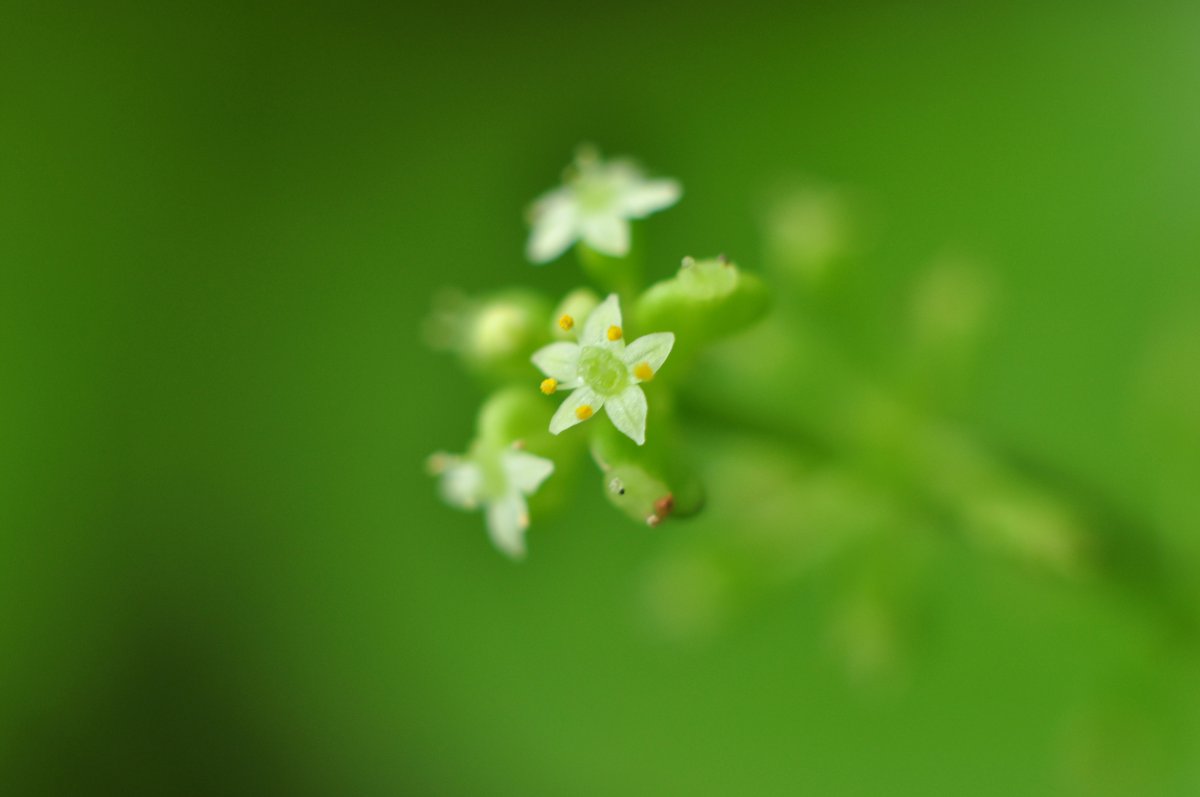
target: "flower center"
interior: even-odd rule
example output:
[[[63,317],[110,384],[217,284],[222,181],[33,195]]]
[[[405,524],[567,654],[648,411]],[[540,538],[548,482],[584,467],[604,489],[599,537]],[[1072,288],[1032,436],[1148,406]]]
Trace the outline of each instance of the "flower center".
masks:
[[[482,473],[482,491],[486,500],[492,500],[502,497],[508,490],[508,479],[503,468],[501,459],[502,451],[490,445],[477,443],[469,456],[475,461]]]
[[[586,384],[601,395],[610,396],[621,392],[628,384],[628,369],[624,362],[610,350],[601,347],[587,346],[582,349],[579,362],[578,372]]]
[[[610,181],[593,177],[589,179],[582,179],[575,185],[575,195],[581,209],[586,212],[603,212],[612,208],[617,196],[616,186]]]

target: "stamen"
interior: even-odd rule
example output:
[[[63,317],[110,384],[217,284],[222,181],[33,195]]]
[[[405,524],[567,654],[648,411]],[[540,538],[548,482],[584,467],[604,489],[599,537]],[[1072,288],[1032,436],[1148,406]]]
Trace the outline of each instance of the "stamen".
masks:
[[[575,323],[573,317],[568,314],[563,314],[558,320],[558,326],[564,331],[568,331],[572,329]]]
[[[622,338],[623,333],[621,327],[614,325],[609,327],[606,334],[609,341],[616,341]]]
[[[575,416],[581,421],[585,421],[594,415],[594,409],[589,405],[584,404],[575,409]]]
[[[689,268],[695,265],[695,261],[694,257],[690,256],[686,256],[682,259],[681,266],[683,268]]]
[[[540,383],[540,391],[547,395],[550,395],[554,393],[558,384],[557,380],[553,378],[547,378]]]
[[[634,372],[635,377],[643,382],[647,382],[652,380],[655,374],[648,362],[642,362],[635,367]]]

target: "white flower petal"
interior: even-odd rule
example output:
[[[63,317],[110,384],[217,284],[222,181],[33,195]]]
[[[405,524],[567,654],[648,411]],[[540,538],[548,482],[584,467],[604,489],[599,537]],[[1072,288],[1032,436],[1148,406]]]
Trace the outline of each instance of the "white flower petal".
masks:
[[[554,471],[554,463],[549,460],[524,451],[516,450],[509,450],[502,454],[501,463],[508,482],[511,487],[525,494],[530,494],[536,491],[540,486]]]
[[[557,380],[564,389],[570,389],[578,384],[577,368],[581,350],[580,346],[574,343],[560,341],[546,345],[532,355],[531,360],[544,374]]]
[[[644,392],[638,385],[632,385],[614,397],[609,398],[605,406],[605,410],[616,428],[639,445],[643,445],[645,441],[645,430],[647,414],[647,404]]]
[[[564,189],[557,189],[536,202],[533,208],[533,225],[527,245],[526,256],[534,263],[546,263],[558,257],[578,238],[579,229],[576,205],[570,193]]]
[[[628,218],[642,218],[654,212],[671,206],[678,201],[682,193],[681,185],[677,181],[669,179],[642,181],[632,184],[622,195],[620,201],[623,214]]]
[[[514,489],[501,498],[489,503],[487,510],[487,526],[491,540],[497,548],[515,559],[523,558],[525,554],[525,532],[529,523],[527,505],[521,494]]]
[[[592,311],[585,323],[579,339],[584,345],[607,345],[612,343],[607,336],[608,330],[614,326],[620,328],[622,324],[622,316],[618,298],[616,294],[610,294],[605,300]]]
[[[615,257],[623,257],[628,254],[630,247],[630,229],[628,221],[617,214],[590,215],[580,220],[579,228],[583,241],[593,249],[603,254]]]
[[[643,363],[648,364],[653,372],[657,373],[667,358],[672,349],[675,339],[674,333],[669,332],[660,332],[646,335],[638,338],[629,344],[621,354],[622,358],[632,371],[639,365]]]
[[[475,462],[459,460],[446,465],[441,477],[440,486],[443,499],[453,506],[465,509],[476,509],[483,499],[484,478],[482,469]]]
[[[575,411],[580,407],[586,405],[590,407],[593,415],[601,410],[605,399],[589,387],[583,386],[569,394],[552,418],[549,425],[549,431],[555,435],[582,422],[585,418],[580,418]]]

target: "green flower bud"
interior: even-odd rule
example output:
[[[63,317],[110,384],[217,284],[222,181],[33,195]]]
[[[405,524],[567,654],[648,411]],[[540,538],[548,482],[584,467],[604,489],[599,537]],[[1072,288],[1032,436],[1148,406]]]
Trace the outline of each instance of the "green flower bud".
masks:
[[[528,374],[528,361],[530,354],[550,339],[545,320],[549,314],[549,303],[539,295],[525,290],[509,290],[481,300],[469,298],[459,293],[448,293],[439,298],[425,324],[425,338],[433,348],[456,352],[471,370],[486,377],[496,379],[517,378]]]
[[[831,188],[807,186],[789,192],[778,199],[771,207],[764,221],[766,264],[781,277],[808,287],[816,287],[828,281],[854,247],[856,234],[850,199],[844,192]]]
[[[983,545],[1067,577],[1080,577],[1093,565],[1088,533],[1069,505],[1035,488],[1001,484],[982,485],[974,492],[963,496],[962,518],[966,531]]]
[[[971,261],[960,258],[944,258],[927,269],[919,277],[912,296],[911,314],[915,344],[923,355],[946,357],[953,352],[968,352],[979,337],[984,327],[996,293],[985,273]]]
[[[509,387],[492,394],[480,409],[477,421],[479,438],[503,446],[519,440],[541,440],[549,437],[547,430],[551,409],[537,394],[522,387]]]
[[[636,311],[640,328],[651,330],[669,329],[675,332],[679,345],[693,348],[747,328],[766,314],[769,302],[766,286],[758,277],[741,271],[736,265],[724,258],[700,261],[687,257],[675,277],[652,285],[638,300]]]
[[[631,463],[614,466],[604,473],[606,499],[617,508],[636,521],[645,522],[654,528],[673,513],[674,507],[674,496],[667,484],[653,475],[641,465]]]
[[[655,527],[670,517],[686,517],[694,514],[702,508],[704,501],[703,487],[696,475],[680,463],[666,462],[660,451],[677,450],[676,446],[638,446],[608,427],[602,426],[592,435],[592,454],[601,469],[605,496],[615,507],[634,520]]]

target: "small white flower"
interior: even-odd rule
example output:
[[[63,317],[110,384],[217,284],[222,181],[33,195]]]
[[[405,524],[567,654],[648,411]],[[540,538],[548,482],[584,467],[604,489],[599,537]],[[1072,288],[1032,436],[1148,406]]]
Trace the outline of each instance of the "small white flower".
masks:
[[[496,547],[516,560],[525,556],[525,533],[530,522],[525,497],[535,492],[554,471],[554,462],[518,449],[477,446],[466,456],[435,454],[430,460],[430,470],[441,477],[441,493],[446,502],[459,508],[473,510],[483,505],[490,538]]]
[[[672,332],[646,334],[629,344],[625,344],[618,298],[613,293],[591,312],[579,335],[579,343],[553,342],[534,353],[531,360],[547,377],[541,384],[541,391],[549,395],[559,390],[573,390],[551,419],[549,431],[555,435],[588,419],[603,407],[617,429],[640,445],[644,444],[647,409],[646,398],[640,384],[653,378],[668,357],[675,339]],[[563,325],[567,328],[574,326],[574,320],[564,316]]]
[[[540,265],[555,259],[578,240],[600,253],[617,257],[627,256],[630,246],[630,219],[639,219],[675,204],[683,192],[678,182],[670,179],[647,179],[636,165],[627,160],[602,161],[594,151],[583,149],[577,156],[574,169],[568,171],[564,186],[551,190],[537,199],[531,208],[532,230],[527,247],[527,258]]]

